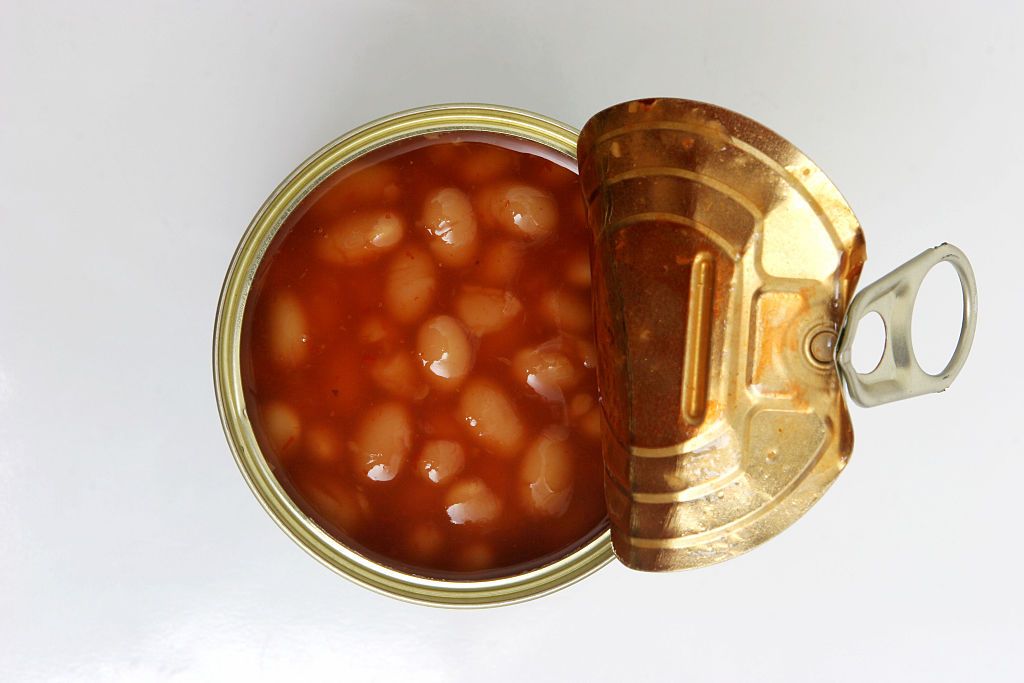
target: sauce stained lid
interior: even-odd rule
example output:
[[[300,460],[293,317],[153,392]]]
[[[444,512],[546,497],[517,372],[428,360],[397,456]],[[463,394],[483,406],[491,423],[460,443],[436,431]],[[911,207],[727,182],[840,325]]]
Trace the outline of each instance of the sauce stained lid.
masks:
[[[859,405],[874,405],[947,388],[966,360],[976,323],[977,300],[972,270],[962,251],[945,244],[927,251],[853,297],[865,257],[864,237],[855,215],[828,177],[792,144],[751,119],[713,105],[678,99],[647,99],[615,105],[589,119],[578,141],[580,178],[594,235],[593,270],[599,383],[604,411],[603,440],[606,497],[616,556],[629,567],[652,572],[704,566],[734,557],[782,532],[816,502],[847,464],[854,435],[839,379]],[[958,347],[946,368],[936,376],[926,374],[917,363],[909,335],[915,294],[930,267],[945,259],[958,270],[963,290],[963,320]],[[881,362],[864,375],[851,368],[850,351],[858,320],[873,311],[881,315],[888,331]]]

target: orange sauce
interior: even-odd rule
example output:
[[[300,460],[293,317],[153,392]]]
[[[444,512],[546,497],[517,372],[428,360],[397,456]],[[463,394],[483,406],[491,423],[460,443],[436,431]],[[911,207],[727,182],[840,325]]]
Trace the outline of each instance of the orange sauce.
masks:
[[[571,553],[606,527],[591,308],[589,252],[591,242],[573,161],[541,146],[497,134],[467,133],[417,137],[373,152],[329,177],[289,215],[260,263],[246,304],[241,352],[247,411],[263,453],[286,489],[307,514],[343,543],[376,561],[412,574],[445,579],[479,579],[513,575]]]

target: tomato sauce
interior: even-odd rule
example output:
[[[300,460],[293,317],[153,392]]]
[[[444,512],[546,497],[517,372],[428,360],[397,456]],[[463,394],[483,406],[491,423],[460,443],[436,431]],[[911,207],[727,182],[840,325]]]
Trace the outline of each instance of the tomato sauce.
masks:
[[[515,575],[570,553],[606,528],[590,292],[590,237],[573,161],[539,145],[494,133],[449,133],[411,139],[376,150],[331,175],[289,215],[261,261],[245,307],[241,353],[247,411],[262,451],[284,487],[309,516],[346,545],[378,562],[406,572],[434,578],[471,580]]]

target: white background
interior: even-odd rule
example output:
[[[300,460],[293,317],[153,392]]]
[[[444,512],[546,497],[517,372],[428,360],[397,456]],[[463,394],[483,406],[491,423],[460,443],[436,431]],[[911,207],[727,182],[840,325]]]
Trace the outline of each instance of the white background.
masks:
[[[742,680],[787,681],[1021,680],[1024,673],[1021,527],[1024,469],[1021,333],[1024,136],[1021,132],[1024,17],[1020,3],[848,2],[695,3],[427,2],[2,3],[0,28],[0,680],[255,681]],[[869,254],[865,284],[927,247],[947,239],[968,252],[979,276],[981,319],[972,358],[952,391],[853,414],[858,439],[852,463],[823,501],[793,528],[750,554],[722,565],[682,574],[644,576],[613,565],[573,588],[525,605],[470,613],[428,609],[379,597],[328,572],[279,532],[245,487],[221,434],[210,377],[211,332],[222,276],[242,231],[270,190],[307,155],[351,127],[399,109],[443,101],[485,101],[523,107],[580,126],[592,112],[622,100],[658,94],[706,100],[747,113],[800,145],[840,187],[864,225]],[[955,285],[939,277],[927,283],[917,351],[940,365],[958,316]]]

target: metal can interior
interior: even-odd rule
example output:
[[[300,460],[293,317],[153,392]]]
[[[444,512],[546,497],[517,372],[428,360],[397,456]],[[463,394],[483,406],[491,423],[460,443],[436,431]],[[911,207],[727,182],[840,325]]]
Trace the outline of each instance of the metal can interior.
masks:
[[[216,318],[213,365],[216,395],[223,428],[237,464],[251,490],[276,523],[308,553],[335,572],[371,590],[414,603],[452,607],[484,607],[516,603],[545,595],[582,579],[608,563],[613,556],[608,530],[573,552],[549,564],[518,575],[479,581],[454,581],[431,579],[408,574],[374,562],[344,545],[312,521],[287,494],[271,470],[258,445],[246,411],[241,378],[240,341],[245,304],[254,277],[267,248],[292,210],[325,179],[347,164],[380,147],[412,137],[439,132],[476,131],[508,135],[536,143],[575,159],[578,130],[556,121],[527,111],[492,105],[456,104],[432,106],[393,114],[352,130],[321,149],[292,172],[267,199],[244,233],[226,274]]]

